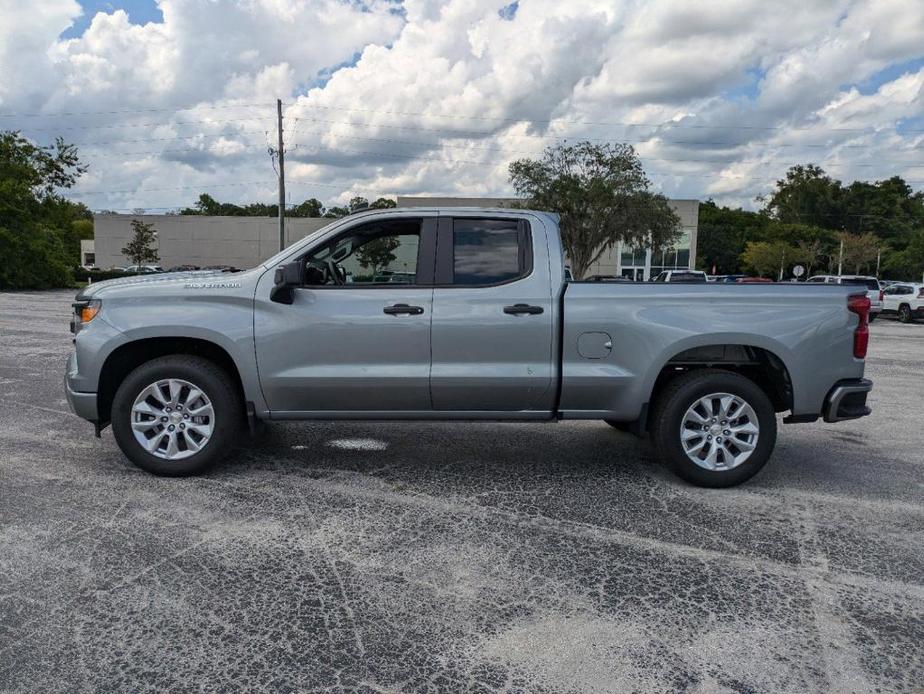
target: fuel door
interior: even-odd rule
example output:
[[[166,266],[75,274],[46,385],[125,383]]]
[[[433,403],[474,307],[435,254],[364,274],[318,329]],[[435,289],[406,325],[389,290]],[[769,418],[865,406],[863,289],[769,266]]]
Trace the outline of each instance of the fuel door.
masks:
[[[586,359],[604,359],[608,357],[612,350],[612,339],[610,335],[604,332],[585,332],[579,336],[577,346],[579,355]]]

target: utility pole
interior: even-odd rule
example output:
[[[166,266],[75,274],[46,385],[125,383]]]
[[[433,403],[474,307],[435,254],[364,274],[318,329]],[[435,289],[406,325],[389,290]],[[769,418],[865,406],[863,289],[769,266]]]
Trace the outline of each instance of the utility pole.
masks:
[[[840,242],[839,254],[838,259],[838,276],[842,276],[842,266],[843,254],[844,244],[843,239]]]
[[[878,248],[877,253],[876,277],[878,279],[880,271],[881,251],[882,250]]]
[[[285,187],[284,164],[284,147],[282,117],[282,103],[281,99],[277,99],[277,119],[278,141],[278,163],[279,167],[278,174],[279,209],[278,210],[279,232],[279,251],[285,250]]]

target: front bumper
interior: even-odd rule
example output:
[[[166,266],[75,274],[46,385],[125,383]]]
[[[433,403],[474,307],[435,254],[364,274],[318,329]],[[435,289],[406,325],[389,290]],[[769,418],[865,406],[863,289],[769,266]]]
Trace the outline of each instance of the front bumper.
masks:
[[[65,390],[66,396],[69,406],[74,413],[80,417],[89,421],[94,422],[98,422],[97,393],[81,392],[74,389],[72,382],[77,373],[76,353],[71,353],[68,358],[65,374]]]
[[[835,422],[859,418],[870,414],[871,410],[866,404],[867,395],[872,389],[873,384],[867,378],[839,380],[826,396],[823,411],[824,421],[829,422]]]

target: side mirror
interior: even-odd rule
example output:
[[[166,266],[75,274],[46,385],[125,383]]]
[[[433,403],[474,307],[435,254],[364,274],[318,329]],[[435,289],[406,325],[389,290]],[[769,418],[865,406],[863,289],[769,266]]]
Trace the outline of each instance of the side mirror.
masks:
[[[277,267],[274,277],[274,286],[270,295],[270,300],[279,303],[292,304],[294,299],[292,288],[298,286],[305,284],[306,274],[306,266],[304,260],[296,260]]]

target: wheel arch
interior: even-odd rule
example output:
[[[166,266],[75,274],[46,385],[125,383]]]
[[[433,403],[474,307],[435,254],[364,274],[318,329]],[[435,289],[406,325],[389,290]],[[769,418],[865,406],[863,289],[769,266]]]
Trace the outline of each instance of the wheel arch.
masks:
[[[148,337],[130,341],[117,347],[107,356],[100,373],[97,397],[97,406],[100,425],[104,425],[110,421],[112,402],[118,387],[133,370],[142,364],[156,358],[176,354],[198,356],[212,361],[228,374],[242,402],[246,402],[246,394],[239,367],[228,351],[217,343],[205,339],[193,337]]]
[[[652,369],[653,374],[649,375],[648,405],[645,409],[646,428],[659,396],[674,378],[697,369],[720,369],[740,374],[752,381],[767,394],[776,412],[791,410],[794,405],[794,389],[791,371],[785,359],[779,355],[783,350],[773,350],[770,346],[737,340],[725,341],[712,341],[674,349]]]

